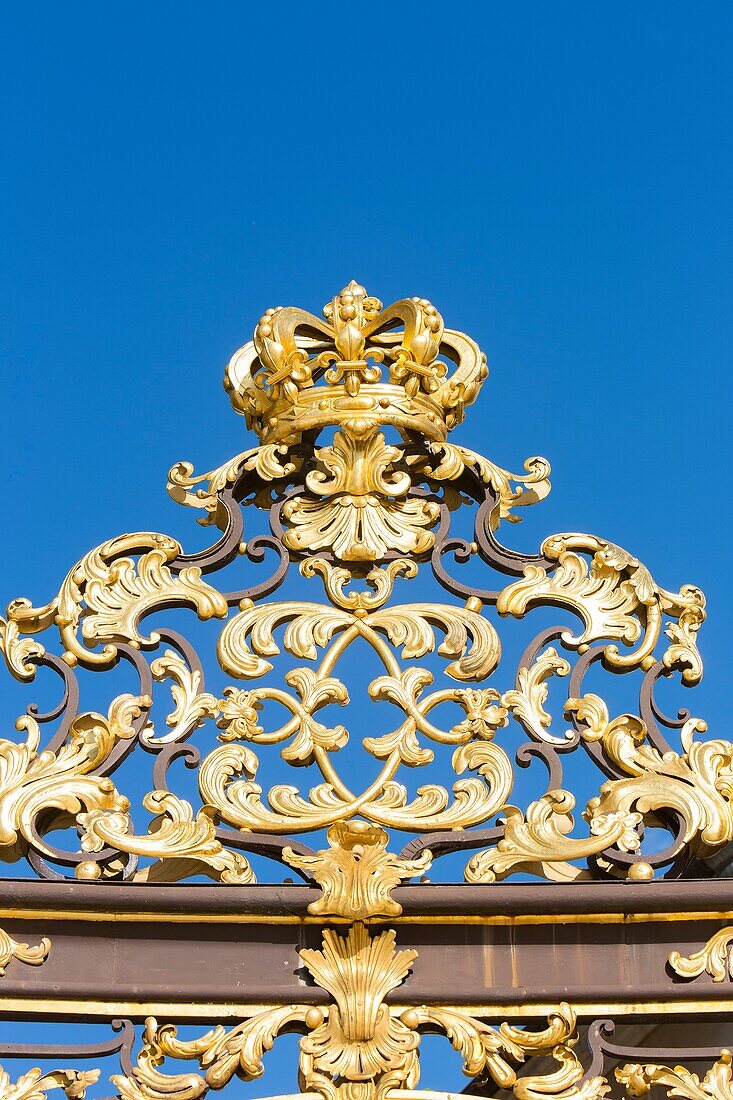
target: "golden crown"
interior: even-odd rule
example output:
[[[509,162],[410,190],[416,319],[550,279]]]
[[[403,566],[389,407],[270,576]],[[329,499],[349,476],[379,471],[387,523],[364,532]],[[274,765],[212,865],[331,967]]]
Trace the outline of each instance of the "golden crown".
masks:
[[[263,443],[282,442],[312,430],[356,420],[366,425],[392,425],[404,433],[419,432],[429,438],[440,440],[463,419],[465,407],[473,402],[487,373],[486,359],[475,342],[464,334],[444,328],[442,317],[430,302],[422,298],[401,299],[386,308],[354,280],[323,308],[323,320],[295,306],[267,310],[257,325],[253,340],[235,352],[225,372],[225,386],[235,409],[242,414]],[[445,359],[453,366],[452,374]]]

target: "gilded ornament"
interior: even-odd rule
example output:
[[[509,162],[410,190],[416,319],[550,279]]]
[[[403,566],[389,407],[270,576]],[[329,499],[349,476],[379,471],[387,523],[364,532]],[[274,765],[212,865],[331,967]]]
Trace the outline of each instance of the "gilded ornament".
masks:
[[[107,719],[97,714],[80,715],[72,724],[68,740],[55,752],[39,752],[40,730],[37,722],[30,715],[18,720],[18,728],[26,730],[26,739],[21,744],[0,739],[0,848],[21,852],[24,844],[31,844],[46,854],[52,854],[35,828],[36,818],[50,810],[65,812],[74,816],[83,810],[102,810],[112,812],[126,812],[129,801],[118,793],[110,779],[95,773],[108,757],[120,737],[128,735],[127,725],[120,728],[115,725],[114,714],[119,711],[113,704]],[[122,712],[126,714],[128,697]]]
[[[108,845],[119,851],[166,861],[164,877],[169,880],[197,873],[212,873],[223,882],[244,884],[255,881],[250,865],[242,854],[224,849],[216,837],[211,812],[205,807],[194,814],[190,804],[167,791],[149,792],[143,799],[143,807],[156,815],[146,836],[135,835],[131,830],[131,820],[126,812],[95,809],[76,815],[82,831],[81,843],[82,851],[96,853]],[[157,877],[158,867],[154,864],[135,876],[137,881],[152,881]]]
[[[289,848],[283,849],[283,857],[288,864],[305,871],[317,881],[322,895],[307,908],[313,916],[343,917],[347,919],[364,921],[372,918],[400,916],[403,907],[391,897],[391,890],[402,882],[428,870],[432,857],[428,850],[415,860],[402,860],[386,850],[388,836],[382,828],[360,821],[345,821],[331,826],[327,834],[329,848],[312,855],[299,855]]]
[[[449,328],[427,298],[404,299],[385,308],[354,281],[331,299],[320,318],[294,306],[265,311],[249,344],[232,357],[225,380],[232,401],[258,435],[258,443],[201,476],[184,462],[169,471],[169,493],[222,531],[215,545],[192,555],[164,533],[142,532],[111,538],[76,562],[53,600],[41,608],[16,599],[0,623],[0,647],[10,673],[23,682],[48,667],[61,679],[64,699],[45,716],[31,706],[17,724],[27,741],[0,740],[0,846],[7,860],[28,856],[75,867],[76,877],[165,882],[202,872],[222,881],[252,881],[246,857],[232,850],[255,832],[281,837],[327,829],[330,845],[309,858],[327,911],[349,910],[335,882],[352,880],[356,910],[363,915],[367,888],[389,915],[392,890],[410,864],[387,851],[384,828],[419,835],[491,824],[497,842],[472,856],[465,873],[469,881],[490,882],[518,872],[564,881],[600,874],[647,881],[676,859],[705,857],[733,840],[733,743],[703,738],[700,719],[665,720],[653,698],[655,680],[675,673],[689,687],[703,674],[696,637],[705,617],[705,599],[695,586],[661,589],[638,558],[606,539],[578,533],[553,535],[533,555],[507,549],[497,539],[502,524],[549,493],[549,466],[542,458],[529,458],[518,475],[447,438],[477,395],[488,371],[475,341]],[[550,604],[578,615],[582,629],[545,629],[530,646],[518,669],[500,683],[502,650],[493,612],[529,620],[534,607]],[[232,681],[209,693],[189,642],[148,618],[172,607],[190,607],[200,619],[227,618],[216,643],[219,665]],[[345,666],[366,645],[381,666],[367,688],[375,720],[359,746],[367,766],[346,782],[341,754],[355,728]],[[113,697],[106,714],[77,712],[79,689],[73,666],[102,672],[122,662],[140,678],[139,691]],[[125,757],[141,748],[155,760],[152,787],[143,804],[154,816],[148,830],[135,831],[128,799],[109,777]],[[602,696],[579,686],[595,661],[595,668],[643,674],[639,712],[612,716]],[[515,753],[520,766],[539,756],[551,773],[546,791],[526,806],[515,805],[511,719],[530,737]],[[561,772],[582,751],[606,773],[582,812],[585,830],[575,829],[573,784]],[[244,550],[252,563],[276,556],[270,577],[226,595],[214,584],[217,568],[245,571]],[[430,572],[452,596],[394,604],[394,586],[417,575]],[[504,589],[473,589],[447,569],[470,559],[498,569]],[[168,767],[175,759],[198,771],[199,806],[166,789]],[[311,769],[317,780],[305,794],[288,782],[267,782],[267,766],[276,750],[285,766]],[[405,777],[430,766],[448,748],[450,783],[427,782],[410,791]],[[644,853],[644,828],[677,829],[665,859]],[[270,534],[244,537],[241,508],[268,509]],[[574,729],[558,727],[546,703],[568,678],[573,696],[559,700]],[[298,599],[270,597],[296,564],[300,571]],[[152,724],[160,685],[171,693],[163,729]],[[451,534],[452,513],[473,508],[473,530]],[[67,854],[43,838],[63,828],[76,849]],[[206,727],[216,723],[219,744],[204,752]],[[371,842],[349,839],[362,821]],[[61,640],[60,659],[49,642],[55,629]],[[667,744],[661,726],[674,730],[675,744]]]
[[[548,682],[552,676],[564,677],[570,673],[570,663],[559,655],[553,647],[549,647],[529,668],[521,667],[517,673],[517,687],[503,694],[502,699],[503,704],[522,724],[529,734],[537,740],[550,744],[562,745],[573,739],[573,731],[567,731],[560,738],[549,733],[553,717],[543,708],[548,695]]]
[[[372,938],[363,923],[354,923],[345,937],[332,930],[323,930],[323,950],[301,949],[300,957],[319,984],[331,994],[336,1004],[329,1009],[328,1018],[301,1041],[305,1082],[342,1077],[352,1081],[370,1080],[389,1073],[395,1082],[401,1080],[410,1088],[410,1077],[416,1080],[418,1035],[384,1004],[384,996],[402,983],[417,955],[414,950],[395,951],[395,932],[387,930]]]
[[[39,1068],[34,1068],[21,1075],[14,1084],[5,1070],[0,1066],[0,1100],[46,1100],[46,1093],[55,1089],[62,1089],[69,1100],[82,1100],[86,1093],[87,1088],[98,1080],[100,1073],[98,1069],[83,1071],[68,1069],[60,1069],[45,1073]]]
[[[160,682],[167,680],[171,683],[171,692],[175,706],[166,719],[166,724],[171,727],[168,733],[157,735],[151,725],[141,731],[140,739],[144,744],[151,746],[175,743],[186,738],[207,719],[216,718],[219,708],[218,701],[214,695],[200,690],[203,678],[199,669],[190,669],[185,661],[174,651],[168,649],[163,655],[151,662],[150,668],[154,679]]]
[[[522,617],[530,607],[542,602],[554,602],[571,609],[583,620],[584,630],[576,637],[569,632],[563,637],[564,643],[577,647],[602,639],[620,640],[628,647],[641,643],[631,652],[620,652],[615,645],[606,646],[606,660],[614,667],[646,667],[661,633],[664,612],[676,616],[678,621],[667,630],[675,645],[669,648],[664,658],[669,667],[683,667],[683,679],[690,684],[698,681],[701,674],[701,663],[696,647],[696,633],[704,619],[704,598],[699,589],[686,585],[675,595],[656,586],[649,572],[638,560],[613,543],[589,535],[563,534],[546,539],[542,545],[542,554],[551,563],[549,568],[533,565],[525,567],[524,578],[507,586],[498,597],[497,608],[500,614]],[[589,561],[579,554],[589,555]]]
[[[640,845],[637,829],[642,820],[641,814],[617,812],[596,815],[590,823],[590,835],[582,839],[568,836],[574,826],[572,812],[576,801],[571,793],[562,789],[548,792],[530,805],[525,813],[513,806],[506,806],[504,810],[506,821],[503,838],[496,847],[473,855],[466,868],[466,879],[470,882],[491,882],[501,879],[516,868],[556,881],[572,881],[586,876],[582,869],[573,866],[572,862],[601,852],[615,843],[624,851],[634,851]]]
[[[15,599],[7,609],[8,618],[24,633],[36,633],[55,624],[66,647],[65,656],[71,665],[78,661],[91,666],[110,666],[118,653],[113,641],[125,641],[138,646],[145,640],[138,629],[141,618],[168,600],[177,600],[194,608],[202,619],[227,615],[227,605],[222,596],[204,581],[198,567],[187,567],[174,575],[168,565],[182,550],[174,539],[155,533],[136,533],[112,539],[91,551],[74,566],[67,576],[56,598],[42,608],[35,608],[26,599]],[[125,554],[143,551],[137,563]],[[98,654],[87,647],[107,643]],[[77,639],[80,625],[84,644]]]
[[[353,591],[348,593],[344,591],[347,585],[352,582],[353,578],[350,568],[334,566],[324,558],[310,557],[301,562],[299,568],[302,575],[308,578],[318,574],[322,577],[327,596],[336,607],[344,610],[362,613],[381,607],[391,596],[396,578],[400,576],[410,579],[417,575],[418,568],[415,562],[409,559],[395,559],[383,566],[370,569],[364,579],[373,592]]]
[[[382,560],[389,551],[420,556],[433,547],[434,539],[431,530],[440,515],[438,502],[408,496],[412,484],[409,472],[396,468],[403,456],[400,448],[386,445],[383,434],[379,432],[365,436],[352,431],[338,431],[333,446],[315,451],[317,467],[306,476],[306,486],[312,495],[294,497],[286,503],[282,514],[290,526],[283,536],[284,544],[291,550],[303,553],[327,549],[343,562]]]
[[[733,1100],[733,1076],[732,1069],[733,1057],[728,1049],[723,1049],[719,1058],[702,1078],[681,1066],[671,1068],[658,1064],[627,1064],[616,1069],[615,1074],[617,1081],[624,1086],[628,1095],[634,1097],[648,1096],[653,1087],[666,1088],[666,1096],[698,1100]]]
[[[514,514],[514,508],[534,504],[545,498],[550,492],[550,466],[546,460],[538,456],[528,458],[524,463],[525,473],[518,475],[502,468],[468,448],[445,442],[432,445],[429,452],[431,462],[423,468],[429,479],[439,482],[457,480],[468,469],[475,469],[483,483],[497,494],[497,502],[491,513],[489,526],[491,530],[496,530],[502,521],[518,522],[520,518]],[[435,464],[436,456],[440,461]]]
[[[727,926],[713,934],[699,951],[693,953],[688,957],[683,956],[676,950],[669,955],[669,963],[675,973],[688,980],[699,976],[704,972],[708,974],[714,982],[719,983],[733,979],[733,928]]]
[[[437,441],[463,419],[465,408],[474,401],[488,372],[483,354],[468,336],[445,328],[439,313],[426,299],[403,299],[386,308],[353,281],[324,307],[323,320],[294,306],[266,311],[255,330],[253,342],[242,347],[231,359],[224,378],[234,409],[245,415],[249,427],[256,431],[262,443],[285,442],[315,428],[337,425],[357,418],[371,428],[389,424],[407,432],[417,431]],[[458,364],[451,374],[442,355]],[[388,367],[382,378],[381,362]]]
[[[574,1050],[576,1018],[571,1006],[562,1002],[553,1010],[543,1031],[533,1031],[503,1023],[497,1028],[463,1010],[437,1005],[389,1006],[385,996],[403,985],[418,954],[412,950],[397,950],[394,930],[373,935],[359,920],[343,935],[332,929],[323,929],[321,950],[303,949],[299,955],[318,985],[332,997],[328,1006],[294,1004],[258,1011],[230,1030],[219,1025],[195,1039],[181,1040],[174,1025],[160,1025],[151,1017],[146,1022],[143,1045],[130,1075],[111,1078],[123,1100],[196,1100],[210,1089],[221,1089],[236,1075],[249,1081],[263,1074],[262,1057],[283,1030],[296,1028],[300,1033],[300,1087],[327,1100],[358,1096],[364,1100],[386,1098],[395,1090],[416,1089],[420,1075],[419,1044],[422,1029],[443,1033],[464,1058],[464,1074],[480,1083],[490,1080],[522,1100],[553,1096],[569,1100],[594,1100],[609,1091],[604,1078],[587,1076]],[[516,1066],[537,1055],[551,1055],[561,1068],[547,1075],[517,1077]],[[167,1074],[162,1069],[167,1058],[195,1061],[203,1072]]]
[[[8,933],[0,927],[0,977],[4,975],[7,967],[14,959],[26,964],[37,966],[44,962],[51,948],[51,941],[46,937],[42,938],[40,944],[34,946],[16,940]]]
[[[252,470],[263,482],[271,482],[286,478],[298,468],[286,445],[279,444],[255,447],[241,453],[221,466],[201,475],[193,476],[193,466],[187,462],[179,462],[169,471],[167,490],[172,499],[183,505],[205,510],[207,515],[199,521],[204,525],[215,523],[223,524],[223,512],[219,495],[224,490],[234,486],[243,475]]]

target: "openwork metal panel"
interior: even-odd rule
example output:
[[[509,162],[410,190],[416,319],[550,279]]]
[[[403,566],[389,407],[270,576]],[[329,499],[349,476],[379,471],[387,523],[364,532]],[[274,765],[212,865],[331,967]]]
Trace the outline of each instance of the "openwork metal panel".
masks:
[[[475,1094],[580,1098],[648,1094],[733,1098],[731,1059],[719,1034],[728,1017],[733,894],[726,881],[697,881],[708,859],[733,841],[733,748],[687,711],[666,715],[655,694],[663,679],[693,688],[703,673],[696,640],[706,607],[698,587],[662,588],[633,554],[602,537],[576,533],[551,534],[529,555],[505,546],[507,526],[550,492],[548,463],[531,457],[519,475],[449,439],[488,376],[485,358],[472,338],[450,329],[425,298],[383,305],[352,282],[316,316],[296,307],[269,309],[227,367],[224,386],[259,442],[206,475],[181,462],[169,472],[169,494],[215,534],[205,549],[190,553],[163,532],[116,535],[78,560],[48,604],[15,599],[0,622],[2,650],[9,673],[32,690],[43,676],[59,690],[49,705],[30,702],[0,746],[0,857],[26,870],[3,885],[0,947],[0,1008],[7,1018],[110,1022],[110,1038],[85,1047],[4,1044],[5,1058],[61,1059],[62,1066],[0,1078],[0,1100],[35,1099],[55,1087],[77,1097],[98,1079],[73,1058],[119,1058],[110,1086],[125,1100],[190,1100],[263,1072],[263,1055],[288,1031],[300,1035],[296,1090],[329,1100],[420,1096],[420,1036],[438,1033],[459,1051]],[[639,1043],[664,1021],[689,1017],[710,1042],[699,1047]],[[616,707],[621,680],[634,693],[632,709]],[[520,648],[508,637],[511,619],[526,631]],[[183,1021],[202,1025],[194,1036],[176,1030]],[[614,1019],[630,1040],[613,1038]]]

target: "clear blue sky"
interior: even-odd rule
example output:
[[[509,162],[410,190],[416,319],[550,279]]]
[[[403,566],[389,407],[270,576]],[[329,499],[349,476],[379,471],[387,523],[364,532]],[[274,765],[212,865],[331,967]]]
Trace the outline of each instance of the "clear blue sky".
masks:
[[[196,525],[164,496],[166,470],[179,458],[209,469],[244,447],[244,424],[231,412],[220,382],[223,365],[267,306],[291,302],[315,309],[353,277],[385,301],[415,293],[432,298],[450,325],[474,334],[490,357],[491,377],[459,438],[513,469],[529,454],[544,454],[553,464],[553,494],[513,544],[562,529],[601,533],[638,554],[666,588],[691,580],[705,589],[711,614],[700,638],[707,674],[693,704],[717,734],[730,737],[730,416],[733,151],[731,75],[733,8],[729,3],[609,2],[392,4],[108,3],[6,3],[0,19],[1,140],[0,347],[5,534],[0,543],[0,605],[20,593],[42,603],[55,593],[67,567],[91,546],[122,530],[168,530],[185,539]]]
[[[242,448],[245,432],[219,385],[223,365],[268,305],[296,303],[316,309],[353,276],[384,300],[415,293],[431,297],[451,324],[479,338],[493,372],[461,437],[509,467],[538,452],[553,463],[554,488],[536,533],[575,529],[602,533],[639,553],[666,587],[693,580],[707,592],[711,613],[701,638],[708,672],[697,701],[720,733],[728,734],[729,506],[733,146],[730,62],[733,10],[729,3],[541,3],[313,5],[195,4],[5,4],[0,29],[2,112],[0,322],[6,533],[0,544],[0,603],[22,592],[41,602],[54,593],[66,567],[89,547],[121,529],[170,529],[185,537],[192,524],[164,497],[165,472],[180,457],[207,469]]]

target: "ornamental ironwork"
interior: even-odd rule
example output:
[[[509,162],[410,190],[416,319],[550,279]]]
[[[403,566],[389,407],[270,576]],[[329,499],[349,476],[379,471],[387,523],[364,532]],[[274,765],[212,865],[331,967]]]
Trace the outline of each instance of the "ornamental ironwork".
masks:
[[[384,305],[353,281],[316,316],[294,306],[268,310],[225,370],[225,389],[259,442],[205,475],[180,462],[169,472],[168,493],[215,533],[206,549],[186,553],[176,538],[154,531],[114,536],[79,559],[49,603],[15,599],[0,622],[0,645],[9,674],[31,687],[42,673],[57,679],[60,697],[46,709],[31,701],[0,745],[0,857],[36,879],[7,885],[0,935],[0,982],[23,972],[0,1011],[37,1014],[42,994],[51,1016],[131,1017],[97,1053],[121,1058],[112,1082],[122,1100],[193,1100],[237,1077],[252,1080],[263,1072],[263,1055],[286,1030],[300,1033],[298,1089],[325,1100],[419,1097],[421,1033],[441,1033],[454,1045],[478,1094],[589,1099],[609,1095],[733,1096],[730,1053],[720,1048],[676,1053],[691,1069],[611,1041],[612,1026],[598,1012],[644,1015],[627,974],[613,1001],[567,983],[561,998],[561,969],[594,948],[594,928],[638,923],[636,950],[660,956],[649,1002],[680,1012],[692,980],[730,981],[733,903],[692,907],[687,878],[733,840],[733,747],[687,711],[667,716],[655,696],[661,679],[694,688],[703,673],[696,637],[706,614],[698,587],[662,588],[633,554],[599,535],[550,534],[532,554],[506,547],[503,530],[549,493],[549,465],[535,456],[516,475],[451,439],[487,378],[486,359],[472,338],[447,328],[434,305],[419,297]],[[204,1003],[182,956],[166,958],[162,931],[148,932],[166,975],[166,997],[142,971],[133,995],[73,993],[71,939],[42,929],[93,921],[100,927],[149,924],[149,911],[164,928],[216,919],[256,950],[254,925],[308,928],[309,944],[284,946],[289,996],[264,977]],[[553,946],[556,970],[524,1008],[517,973],[532,943],[475,945],[480,999],[455,991],[407,927],[576,925],[575,955]],[[76,1067],[0,1077],[0,1100],[36,1099],[55,1087],[80,1097],[97,1077]],[[516,668],[502,651],[502,626],[508,618],[528,627]],[[634,689],[636,706],[623,711],[602,685],[625,676]],[[518,952],[511,988],[492,977],[505,949]],[[376,669],[360,699],[347,681],[360,662]],[[425,957],[434,992],[417,1000],[410,988]],[[182,1038],[173,1020],[231,1021]],[[524,801],[517,768],[543,776],[541,789]],[[179,609],[218,630],[181,633]],[[680,941],[644,935],[666,921],[680,925]],[[161,1024],[150,1014],[136,1039],[134,1024],[156,1003],[169,1013]],[[214,646],[211,663],[201,658],[199,636]],[[464,887],[429,884],[454,879],[459,860]],[[576,809],[576,798],[593,774],[593,790]],[[185,1072],[167,1072],[167,1062],[193,1062]],[[64,1008],[47,1001],[51,989],[65,995]],[[207,940],[207,967],[222,963]],[[368,736],[354,737],[368,712]],[[84,692],[106,703],[92,710]]]

